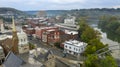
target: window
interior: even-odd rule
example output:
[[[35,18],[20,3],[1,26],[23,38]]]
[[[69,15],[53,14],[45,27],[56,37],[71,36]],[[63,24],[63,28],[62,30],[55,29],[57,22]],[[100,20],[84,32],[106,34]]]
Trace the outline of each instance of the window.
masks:
[[[83,48],[80,49],[83,51]]]
[[[75,51],[75,48],[74,49]]]
[[[25,43],[25,39],[24,37],[24,41]]]
[[[76,51],[78,50],[77,48]]]
[[[68,47],[66,46],[65,46],[66,48]]]
[[[24,39],[21,39],[21,43],[23,40]]]
[[[71,49],[71,47],[68,48]]]

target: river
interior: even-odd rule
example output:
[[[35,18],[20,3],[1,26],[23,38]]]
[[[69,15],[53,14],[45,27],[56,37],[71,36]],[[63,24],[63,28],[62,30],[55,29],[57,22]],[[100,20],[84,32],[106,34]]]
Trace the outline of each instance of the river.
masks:
[[[100,32],[101,33],[101,37],[100,41],[105,44],[108,44],[110,50],[111,49],[119,49],[120,48],[119,44],[120,45],[119,43],[114,41],[107,38],[107,34],[106,33],[101,31],[102,30],[98,28],[97,25],[98,24],[91,24],[93,25],[89,25],[95,29],[93,30],[96,30]],[[112,50],[112,56],[116,59],[120,59],[120,50]],[[118,46],[115,46],[116,45]],[[110,47],[111,46],[113,47]]]

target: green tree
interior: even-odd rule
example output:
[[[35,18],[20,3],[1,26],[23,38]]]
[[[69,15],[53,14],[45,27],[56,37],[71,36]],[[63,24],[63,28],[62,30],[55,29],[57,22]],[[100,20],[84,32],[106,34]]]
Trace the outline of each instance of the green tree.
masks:
[[[95,55],[88,55],[87,60],[85,60],[84,65],[85,63],[85,67],[100,67],[98,64],[98,60],[99,60],[97,56]]]
[[[111,56],[107,56],[104,58],[100,58],[96,55],[89,55],[87,59],[87,61],[86,59],[84,65],[85,63],[85,67],[117,67],[117,65],[113,57]]]
[[[83,21],[78,24],[80,25],[79,33],[80,32],[79,35],[82,41],[86,42],[86,43],[88,43],[88,44],[84,52],[85,57],[86,56],[86,60],[84,61],[85,67],[117,67],[116,62],[114,61],[114,58],[110,54],[105,54],[104,57],[100,58],[97,56],[97,54],[95,54],[96,51],[100,49],[101,49],[109,45],[106,45],[100,42],[100,36],[99,37],[100,33],[97,31],[94,30],[95,30],[86,24],[85,21]],[[106,26],[104,28],[107,28],[106,25],[104,25],[104,24],[109,23],[107,22],[108,21],[107,19],[109,18],[103,17],[103,18],[101,22],[103,23],[104,20],[104,24],[100,24]],[[112,21],[115,21],[115,18],[112,18],[113,20]],[[104,50],[100,52],[103,52],[109,49]],[[109,26],[112,27],[112,25]],[[116,23],[114,23],[115,25]],[[111,61],[112,63],[110,63]],[[109,65],[109,63],[111,64]]]
[[[99,39],[91,39],[93,40],[89,40],[91,41],[89,42],[87,47],[84,53],[86,56],[92,54],[93,54],[98,50],[103,48],[107,46],[108,45],[103,45],[105,44],[101,43]],[[102,52],[103,52],[103,51],[102,50]]]
[[[113,57],[111,56],[106,56],[106,58],[100,60],[100,63],[101,67],[118,67]]]
[[[31,50],[35,48],[35,45],[31,43],[29,43],[29,49]]]
[[[92,28],[88,27],[83,31],[82,35],[81,33],[81,38],[83,41],[88,43],[90,40],[95,39],[97,38],[97,34]]]
[[[107,33],[109,39],[110,38],[112,40],[116,41],[116,39],[119,43],[120,41],[120,36],[119,38],[120,34],[120,22],[118,18],[119,17],[111,16],[102,16],[99,20],[99,24],[98,25],[102,30],[103,31]]]

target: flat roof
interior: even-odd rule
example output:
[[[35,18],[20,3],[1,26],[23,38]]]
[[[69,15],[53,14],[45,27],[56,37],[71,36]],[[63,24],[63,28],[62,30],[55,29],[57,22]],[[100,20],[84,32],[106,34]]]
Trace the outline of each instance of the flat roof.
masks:
[[[75,40],[71,40],[64,42],[67,44],[78,46],[82,46],[86,43]]]
[[[45,27],[37,28],[39,27],[35,28],[39,30],[43,29],[47,29],[54,28],[59,28],[57,27]]]
[[[55,29],[49,29],[51,30],[46,30],[49,32],[55,31]]]

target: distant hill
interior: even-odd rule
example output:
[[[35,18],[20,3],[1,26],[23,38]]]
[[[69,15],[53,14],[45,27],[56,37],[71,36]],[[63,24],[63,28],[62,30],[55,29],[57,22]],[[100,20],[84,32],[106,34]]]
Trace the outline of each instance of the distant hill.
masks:
[[[14,15],[23,16],[27,16],[29,15],[24,12],[13,8],[8,8],[4,7],[6,8],[2,7],[4,8],[0,8],[0,14],[1,14]]]
[[[95,8],[91,9],[75,9],[68,12],[69,14],[79,17],[89,17],[90,18],[97,19],[102,16],[105,15],[116,16],[120,17],[120,8],[115,9],[113,8],[100,8],[102,9],[98,8]]]
[[[69,11],[65,13],[67,14],[63,16],[69,15],[68,14],[76,17],[76,21],[80,21],[78,20],[82,17],[86,18],[86,20],[90,23],[97,23],[102,16],[116,16],[119,20],[120,18],[120,8],[115,9],[113,8],[93,8],[89,9],[77,9],[69,10]]]
[[[24,11],[25,13],[33,15],[37,14],[38,11]]]
[[[46,10],[47,15],[50,16],[54,16],[63,14],[68,11],[66,10]],[[35,15],[40,11],[24,11],[25,13],[33,15]]]

